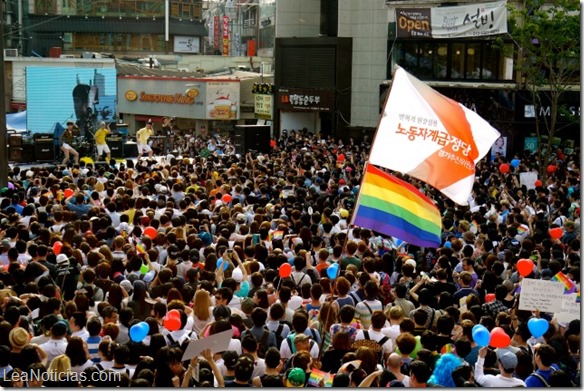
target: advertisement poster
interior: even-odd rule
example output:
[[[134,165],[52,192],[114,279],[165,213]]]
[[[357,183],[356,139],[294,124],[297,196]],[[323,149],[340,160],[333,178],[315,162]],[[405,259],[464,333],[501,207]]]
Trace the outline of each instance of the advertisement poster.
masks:
[[[70,120],[75,122],[81,131],[81,135],[85,135],[89,132],[94,133],[101,121],[110,122],[115,121],[116,109],[116,70],[104,68],[67,68],[33,67],[26,67],[27,124],[27,128],[33,133],[51,133],[58,127],[66,128],[66,122]]]
[[[254,110],[256,118],[263,119],[272,120],[273,95],[255,94],[254,99]]]
[[[191,54],[199,53],[200,47],[200,37],[178,36],[174,36],[174,52],[183,53],[193,53]]]
[[[223,16],[222,23],[222,31],[223,35],[222,46],[222,55],[227,56],[229,55],[229,17],[227,16]]]
[[[396,33],[398,38],[407,38],[430,37],[435,39],[488,36],[507,33],[507,15],[506,0],[497,2],[444,7],[408,8],[396,8]]]
[[[503,157],[507,156],[506,155],[507,145],[507,137],[499,137],[494,143],[491,149],[491,154],[490,152],[491,160],[491,161],[494,160],[497,155],[498,154]]]
[[[232,81],[215,81],[206,83],[206,105],[207,109],[206,114],[206,119],[219,120],[232,120],[239,119],[240,84],[238,80]]]

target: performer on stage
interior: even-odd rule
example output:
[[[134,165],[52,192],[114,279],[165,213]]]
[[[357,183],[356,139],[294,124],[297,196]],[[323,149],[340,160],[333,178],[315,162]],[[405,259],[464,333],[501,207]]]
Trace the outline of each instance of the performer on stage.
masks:
[[[76,165],[79,161],[79,154],[72,146],[75,134],[79,134],[79,131],[72,120],[67,122],[67,127],[61,135],[59,139],[61,147],[60,149],[64,152],[64,158],[62,164],[66,164],[70,158],[69,154],[73,154]]]
[[[152,149],[148,144],[148,140],[154,133],[152,127],[152,121],[149,119],[145,127],[140,129],[136,134],[137,138],[138,156],[138,160],[141,158],[143,153],[147,152],[149,157],[152,157],[153,153]]]
[[[96,132],[94,136],[97,152],[96,161],[98,161],[101,156],[104,152],[106,155],[106,161],[110,161],[111,156],[111,152],[108,145],[107,146],[106,139],[107,135],[111,134],[109,127],[106,123],[102,121],[99,128]]]

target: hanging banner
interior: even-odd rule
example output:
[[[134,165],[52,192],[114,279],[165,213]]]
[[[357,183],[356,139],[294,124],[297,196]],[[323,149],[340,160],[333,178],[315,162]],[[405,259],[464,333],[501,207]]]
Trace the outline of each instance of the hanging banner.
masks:
[[[453,6],[417,8],[396,8],[396,33],[398,38],[418,38],[423,37],[439,39],[449,38],[472,37],[495,35],[507,33],[507,15],[506,0],[497,2],[473,4],[458,6]]]
[[[214,48],[214,23],[214,17],[210,17],[212,18],[209,18],[209,26],[208,30],[209,34],[208,37],[209,47]]]
[[[227,16],[223,16],[222,23],[223,40],[222,41],[222,55],[225,56],[229,56],[229,17]]]

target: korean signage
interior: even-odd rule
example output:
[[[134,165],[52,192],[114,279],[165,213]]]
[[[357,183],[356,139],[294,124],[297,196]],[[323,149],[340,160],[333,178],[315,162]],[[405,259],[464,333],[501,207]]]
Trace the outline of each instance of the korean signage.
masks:
[[[280,88],[278,92],[277,108],[286,111],[332,111],[334,108],[334,91],[323,89],[287,88]]]
[[[458,6],[423,8],[396,8],[396,33],[398,38],[416,38],[423,37],[439,39],[450,38],[487,36],[507,33],[507,15],[506,0],[497,2],[473,4]]]
[[[255,94],[254,101],[254,111],[257,119],[261,119],[272,120],[273,95]]]
[[[213,46],[215,50],[219,50],[221,47],[221,26],[220,17],[218,16],[214,16],[213,19],[214,19],[213,26],[213,31],[214,37],[213,42]]]
[[[174,36],[174,52],[185,53],[199,53],[200,45],[200,38],[198,37],[178,36]]]
[[[164,80],[156,78],[131,76],[118,78],[118,109],[120,113],[137,114],[147,114],[157,116],[169,116],[183,118],[229,120],[239,119],[240,93],[240,84],[239,80],[174,79],[170,78]]]
[[[222,44],[222,55],[227,56],[229,55],[229,17],[227,16],[223,16],[222,23],[222,31],[223,35]]]
[[[208,38],[209,46],[214,48],[214,33],[215,35],[214,28],[214,24],[215,26],[214,19],[216,18],[212,17],[210,19],[209,17]]]

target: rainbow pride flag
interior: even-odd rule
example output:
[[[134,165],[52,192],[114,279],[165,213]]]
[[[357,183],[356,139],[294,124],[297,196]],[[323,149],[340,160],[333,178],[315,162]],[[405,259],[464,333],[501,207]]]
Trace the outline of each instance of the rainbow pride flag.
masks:
[[[314,387],[320,387],[319,382],[320,384],[320,381],[324,379],[324,378],[327,373],[323,371],[317,369],[313,369],[309,377],[308,381],[308,385]]]
[[[393,236],[413,245],[437,248],[441,243],[441,230],[442,226],[440,213],[434,203],[413,186],[397,178],[382,171],[371,165],[367,165],[363,178],[360,193],[355,210],[353,224],[361,227],[370,229],[383,234]]]
[[[576,291],[576,286],[564,273],[560,271],[555,275],[552,278],[553,281],[557,281],[562,283],[563,284],[565,289],[564,294],[570,294]]]
[[[579,290],[577,293],[576,302],[579,303],[581,302],[581,293]]]

